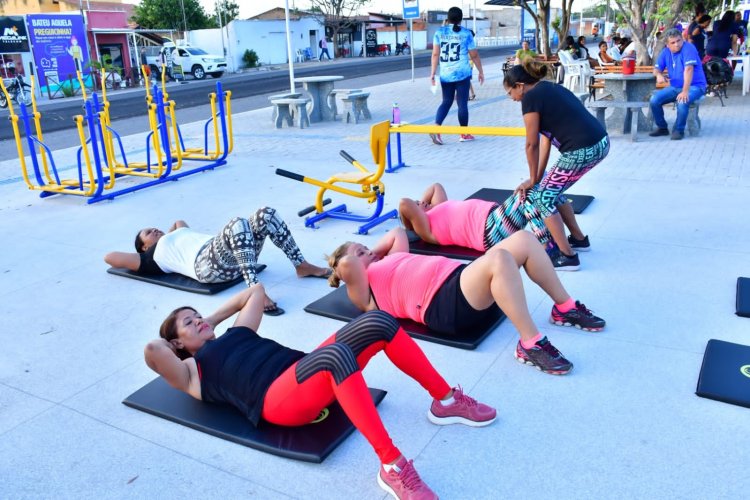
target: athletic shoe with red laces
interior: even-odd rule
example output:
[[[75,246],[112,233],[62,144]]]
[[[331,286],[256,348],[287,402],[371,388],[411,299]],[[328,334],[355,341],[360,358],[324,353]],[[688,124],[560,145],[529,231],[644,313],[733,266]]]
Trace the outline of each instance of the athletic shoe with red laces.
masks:
[[[440,134],[429,134],[429,136],[434,144],[439,145],[443,145],[443,142]]]
[[[460,138],[460,142],[467,142],[474,141],[475,139],[475,137],[473,135],[469,134],[461,134]]]
[[[465,394],[460,386],[453,389],[453,396],[454,402],[448,405],[445,405],[437,399],[433,400],[432,404],[427,416],[430,421],[437,425],[446,425],[458,423],[474,427],[482,427],[490,424],[496,419],[496,410],[489,406],[481,403]]]
[[[565,313],[560,312],[556,305],[553,306],[550,318],[550,322],[559,326],[572,326],[585,331],[602,331],[606,324],[605,320],[594,315],[585,305],[576,300],[575,306],[569,311]]]
[[[525,349],[519,340],[514,355],[519,362],[533,366],[545,373],[556,375],[562,375],[566,374],[572,370],[573,366],[548,340],[546,336],[535,343],[533,347],[529,349]]]
[[[381,464],[377,479],[379,486],[395,498],[401,500],[437,500],[438,496],[425,484],[419,476],[413,465],[413,461],[407,461],[403,456],[388,473]]]

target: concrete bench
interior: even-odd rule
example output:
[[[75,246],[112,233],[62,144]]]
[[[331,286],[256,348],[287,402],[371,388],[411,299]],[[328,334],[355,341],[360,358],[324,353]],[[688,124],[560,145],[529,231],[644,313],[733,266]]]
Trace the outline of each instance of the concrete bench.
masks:
[[[703,96],[690,105],[686,124],[687,133],[691,136],[697,136],[700,134],[701,126],[701,122],[699,112],[700,105],[705,98],[705,96]],[[653,118],[649,113],[649,118],[653,128]],[[676,103],[674,105],[676,109]]]
[[[339,96],[343,98],[353,93],[361,93],[363,89],[341,89],[333,88],[328,97],[328,104],[331,109],[333,114],[334,120],[338,118],[338,112],[336,100],[336,97]]]
[[[284,121],[290,126],[294,126],[294,118],[296,118],[299,128],[310,127],[309,116],[307,110],[307,104],[310,103],[310,98],[299,98],[289,98],[275,99],[271,101],[278,111],[274,123],[276,128],[281,128]]]
[[[360,117],[367,120],[371,119],[371,115],[367,105],[367,100],[370,94],[365,92],[360,92],[356,93],[351,93],[342,99],[344,106],[344,111],[343,116],[347,124],[351,121],[356,124],[359,123]]]
[[[272,104],[274,100],[285,99],[292,99],[301,97],[302,93],[293,93],[289,93],[279,94],[269,96],[268,99]],[[273,106],[271,121],[275,124],[277,122],[279,111],[278,106]]]
[[[605,110],[608,108],[617,108],[626,109],[630,114],[630,127],[631,141],[635,142],[637,140],[638,122],[638,111],[642,108],[649,106],[649,102],[631,101],[633,102],[608,100],[600,100],[596,101],[593,101],[588,104],[588,108],[596,110],[596,116],[598,120],[606,130],[605,115]]]

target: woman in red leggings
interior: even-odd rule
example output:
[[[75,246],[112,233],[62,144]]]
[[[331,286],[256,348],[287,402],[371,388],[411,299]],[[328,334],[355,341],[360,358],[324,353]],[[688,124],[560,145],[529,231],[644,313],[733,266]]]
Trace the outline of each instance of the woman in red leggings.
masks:
[[[437,498],[391,440],[381,421],[361,372],[375,354],[383,350],[393,364],[425,388],[433,399],[428,415],[430,421],[439,425],[458,423],[473,426],[486,426],[495,420],[496,411],[464,394],[460,387],[451,388],[429,362],[422,351],[389,314],[381,311],[368,312],[349,323],[308,354],[285,347],[256,333],[263,314],[264,289],[258,283],[236,295],[214,313],[204,319],[194,308],[182,307],[172,312],[161,325],[160,338],[149,343],[144,350],[147,365],[161,375],[174,387],[200,400],[232,405],[245,415],[253,426],[262,420],[278,425],[295,426],[307,424],[317,417],[321,410],[336,400],[353,423],[372,445],[381,462],[378,477],[379,486],[396,498]],[[216,337],[213,327],[236,313],[235,323],[223,335]]]

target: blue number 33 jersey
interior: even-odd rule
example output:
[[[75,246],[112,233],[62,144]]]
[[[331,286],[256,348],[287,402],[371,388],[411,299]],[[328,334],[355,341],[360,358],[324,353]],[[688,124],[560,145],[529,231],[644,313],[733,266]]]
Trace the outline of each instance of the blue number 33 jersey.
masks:
[[[440,50],[439,61],[439,73],[441,81],[450,82],[460,81],[470,77],[472,73],[472,69],[469,63],[470,61],[468,51],[476,49],[476,44],[473,36],[470,30],[462,27],[460,31],[456,32],[453,31],[453,25],[448,25],[440,28],[435,34],[433,41],[434,46],[438,46]]]

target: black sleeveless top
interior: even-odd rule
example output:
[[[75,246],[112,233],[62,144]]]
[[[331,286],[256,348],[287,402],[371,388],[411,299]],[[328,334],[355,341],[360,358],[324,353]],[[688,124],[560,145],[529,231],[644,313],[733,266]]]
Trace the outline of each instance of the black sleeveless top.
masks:
[[[303,357],[305,353],[285,347],[272,340],[263,338],[247,327],[233,327],[215,340],[207,341],[204,345],[194,356],[197,364],[201,387],[201,398],[207,402],[228,404],[238,409],[256,426],[260,420],[266,392],[275,379],[296,361]]]

